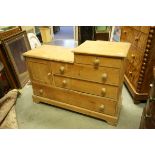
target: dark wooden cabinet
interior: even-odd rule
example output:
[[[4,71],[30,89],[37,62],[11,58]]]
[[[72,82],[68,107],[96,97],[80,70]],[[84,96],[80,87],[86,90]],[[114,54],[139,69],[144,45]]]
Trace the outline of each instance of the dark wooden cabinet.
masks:
[[[21,30],[18,26],[17,28],[6,31],[0,33],[0,61],[3,63],[5,71],[6,71],[6,75],[8,79],[8,83],[9,83],[11,89],[16,88],[22,88],[26,83],[29,79],[27,69],[24,58],[23,58],[22,54],[27,51],[31,49],[30,46],[27,36],[27,35],[26,31],[21,31]]]
[[[153,76],[154,78],[151,84],[150,85],[150,91],[149,96],[147,100],[147,103],[143,110],[143,112],[141,118],[140,127],[138,128],[143,129],[155,129],[155,67],[153,70]]]
[[[142,100],[147,100],[149,92],[149,86],[152,81],[153,77],[153,72],[152,74],[153,67],[155,64],[155,27],[147,26],[125,26],[121,27],[121,41],[124,42],[129,42],[131,43],[131,47],[128,54],[127,61],[127,68],[125,72],[125,83],[131,94],[133,98],[135,103],[139,103]]]
[[[87,40],[94,40],[95,27],[93,26],[78,26],[78,43],[79,45],[86,41]]]

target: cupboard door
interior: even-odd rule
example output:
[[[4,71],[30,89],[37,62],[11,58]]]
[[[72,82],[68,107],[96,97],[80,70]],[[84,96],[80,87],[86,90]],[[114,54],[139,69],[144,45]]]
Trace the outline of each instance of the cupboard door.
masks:
[[[26,59],[28,59],[27,64],[31,80],[33,81],[31,82],[36,82],[42,84],[52,84],[52,74],[51,65],[49,61],[29,58]]]

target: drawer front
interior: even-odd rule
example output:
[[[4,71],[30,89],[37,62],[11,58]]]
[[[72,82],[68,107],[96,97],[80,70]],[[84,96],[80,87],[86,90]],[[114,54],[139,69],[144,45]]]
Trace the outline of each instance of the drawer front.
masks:
[[[121,36],[121,41],[128,42],[132,43],[133,45],[141,49],[145,49],[146,47],[148,36],[148,34],[142,32],[144,28],[144,32],[145,30],[145,28],[141,27],[135,27],[137,28],[133,27],[122,27]]]
[[[140,31],[144,33],[148,34],[150,30],[150,26],[141,26],[141,27]]]
[[[118,87],[114,86],[105,85],[97,83],[91,82],[80,80],[68,78],[60,76],[54,76],[54,78],[55,86],[58,87],[69,89],[82,92],[86,93],[100,96],[109,98],[117,100],[118,99],[118,95],[119,91]]]
[[[135,88],[137,88],[138,81],[140,72],[139,72],[138,68],[140,67],[136,67],[132,65],[132,64],[127,61],[127,67],[125,73],[125,74],[128,78],[128,80],[132,83]]]
[[[96,56],[84,55],[76,54],[75,52],[75,63],[80,64],[86,64],[94,66],[96,68],[102,66],[108,67],[121,68],[122,61],[120,60],[122,59],[116,58],[104,57]]]
[[[26,58],[28,70],[30,75],[31,81],[37,82],[43,84],[52,84],[52,73],[50,63],[49,61],[37,59],[30,58]]]
[[[145,50],[140,50],[140,49],[132,45],[130,48],[127,58],[129,62],[130,63],[138,69],[140,69],[140,67],[143,61],[144,51]]]
[[[119,85],[120,81],[120,69],[104,67],[94,68],[93,66],[87,65],[73,64],[75,65],[62,63],[52,62],[53,73],[59,75],[68,76],[66,77],[71,77],[79,79],[81,79],[89,81],[97,82],[105,84],[114,85]]]
[[[39,96],[53,100],[65,103],[79,107],[93,111],[110,115],[113,115],[113,117],[116,113],[117,102],[113,100],[108,99],[101,97],[96,96],[83,93],[73,91],[66,89],[51,87],[44,86],[32,83],[33,89],[34,94],[38,96]]]
[[[133,45],[141,49],[145,49],[146,47],[148,36],[149,35],[141,32],[137,33],[139,32],[135,30],[134,33],[134,38]]]
[[[124,42],[128,42],[132,43],[134,39],[133,29],[127,26],[123,26],[125,27],[121,27],[121,41]]]
[[[141,26],[131,26],[131,28],[132,28],[139,31],[141,30]]]

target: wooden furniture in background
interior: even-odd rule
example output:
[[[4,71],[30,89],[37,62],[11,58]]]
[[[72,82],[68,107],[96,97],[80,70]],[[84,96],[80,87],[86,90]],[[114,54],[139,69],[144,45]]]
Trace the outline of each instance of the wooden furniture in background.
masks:
[[[98,40],[109,41],[110,40],[111,28],[113,27],[107,26],[95,26],[94,39],[94,40]]]
[[[124,42],[129,42],[131,43],[131,47],[128,54],[127,59],[127,67],[125,73],[125,83],[131,94],[135,103],[139,103],[142,100],[146,100],[148,97],[149,90],[149,86],[153,78],[152,69],[155,64],[155,34],[154,36],[155,29],[154,27],[146,26],[123,26],[125,27],[121,27],[121,41]]]
[[[0,33],[1,44],[0,45],[0,59],[2,62],[4,66],[8,80],[11,89],[15,88],[19,88],[23,87],[28,80],[28,76],[27,69],[25,64],[25,60],[23,58],[22,54],[27,51],[31,49],[30,46],[27,36],[26,31],[21,31],[21,28],[17,28],[6,31]]]
[[[147,100],[147,103],[143,110],[143,112],[141,118],[140,127],[138,128],[143,129],[155,129],[155,68],[154,66],[153,73],[153,80],[151,84],[150,85],[150,91],[149,96]]]
[[[105,120],[110,124],[116,125],[118,120],[121,103],[121,95],[123,82],[125,62],[125,58],[127,54],[130,44],[128,43],[121,43],[97,41],[87,41],[78,47],[74,49],[69,49],[57,46],[45,45],[27,52],[23,55],[25,56],[31,81],[32,81],[33,93],[34,93],[33,98],[34,102],[43,102],[67,109],[71,110],[91,116]]]
[[[86,41],[87,40],[94,40],[95,28],[94,26],[78,26],[78,45],[79,45]]]

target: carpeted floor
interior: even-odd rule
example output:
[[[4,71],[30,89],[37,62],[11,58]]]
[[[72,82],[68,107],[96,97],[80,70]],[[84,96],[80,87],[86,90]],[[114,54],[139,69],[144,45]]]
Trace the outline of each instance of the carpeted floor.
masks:
[[[73,26],[60,26],[60,31],[54,34],[54,39],[74,39],[74,37]]]

